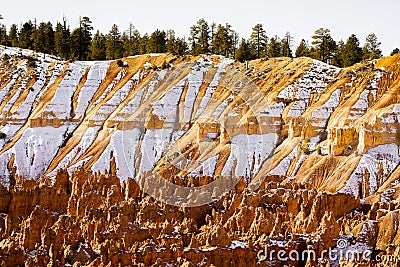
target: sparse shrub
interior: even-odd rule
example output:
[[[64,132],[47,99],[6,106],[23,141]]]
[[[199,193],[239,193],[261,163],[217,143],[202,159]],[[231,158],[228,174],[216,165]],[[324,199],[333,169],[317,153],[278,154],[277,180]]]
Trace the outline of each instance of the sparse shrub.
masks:
[[[169,68],[170,64],[169,66],[169,63],[168,63],[164,60],[162,64],[161,69],[164,69]]]
[[[7,136],[5,133],[1,132],[0,133],[0,139],[5,139]]]
[[[27,66],[29,68],[35,68],[36,66],[36,60],[28,59]]]
[[[304,152],[302,153],[309,154],[310,152],[310,140],[307,138],[303,139],[299,144],[299,148]]]
[[[127,63],[122,61],[123,60],[118,59],[120,60],[117,60],[117,63],[118,67],[128,67],[128,64]]]
[[[22,57],[20,58],[27,59],[27,66],[28,68],[32,68],[36,67],[36,62],[38,61],[37,58],[30,56],[21,56]]]

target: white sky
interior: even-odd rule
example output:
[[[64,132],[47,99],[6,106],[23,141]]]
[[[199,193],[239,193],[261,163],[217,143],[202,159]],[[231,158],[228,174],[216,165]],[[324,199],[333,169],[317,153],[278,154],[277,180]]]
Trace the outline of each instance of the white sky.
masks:
[[[379,1],[361,0],[338,0],[334,1],[316,0],[241,0],[201,0],[197,1],[169,0],[129,0],[94,1],[90,0],[66,0],[62,1],[48,0],[21,0],[15,1],[1,0],[0,13],[5,19],[1,22],[8,26],[12,23],[19,23],[36,18],[38,22],[45,21],[50,21],[54,24],[65,15],[71,28],[77,27],[79,16],[89,16],[93,23],[94,28],[106,33],[115,22],[119,26],[120,32],[126,29],[131,21],[142,34],[146,32],[151,33],[157,28],[165,30],[174,29],[178,36],[188,36],[190,27],[200,18],[204,18],[209,22],[224,23],[229,22],[241,37],[248,38],[254,25],[258,23],[262,23],[269,36],[275,35],[282,36],[288,30],[293,34],[296,47],[302,37],[309,40],[314,31],[321,27],[329,28],[335,40],[346,39],[350,34],[355,33],[362,44],[369,33],[374,32],[382,43],[381,47],[385,55],[389,54],[395,47],[400,47],[400,21],[399,17],[400,9],[400,0],[383,0]]]

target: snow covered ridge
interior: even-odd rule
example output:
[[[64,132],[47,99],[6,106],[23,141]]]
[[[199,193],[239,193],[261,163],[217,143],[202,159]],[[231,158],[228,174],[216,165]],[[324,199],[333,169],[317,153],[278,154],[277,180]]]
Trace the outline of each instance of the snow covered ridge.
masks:
[[[38,60],[42,60],[50,62],[58,61],[62,61],[60,59],[55,56],[38,52],[33,51],[31,50],[14,47],[9,47],[0,45],[0,57],[5,56],[3,55],[12,56],[21,56],[37,58]]]
[[[314,179],[313,170],[329,156],[358,157],[359,166],[336,186],[336,190],[364,197],[377,192],[384,181],[397,179],[390,174],[398,167],[399,161],[395,155],[399,145],[398,137],[400,112],[399,105],[388,97],[399,75],[388,70],[390,66],[368,67],[358,69],[339,69],[312,59],[283,59],[264,61],[252,61],[248,70],[245,65],[220,56],[202,56],[182,59],[163,54],[134,56],[124,59],[124,66],[120,67],[113,61],[83,62],[63,62],[49,56],[27,50],[0,46],[0,151],[0,170],[1,182],[7,185],[18,176],[37,180],[43,176],[52,177],[58,169],[65,168],[70,172],[81,166],[93,171],[114,172],[121,180],[138,177],[155,169],[172,176],[244,176],[247,181],[264,178],[269,175],[287,177],[288,181]],[[338,169],[329,173],[345,172],[345,166],[325,166]],[[339,179],[328,175],[325,190],[329,189],[330,179]],[[170,63],[170,67],[160,70],[164,61]],[[316,162],[312,168],[307,167],[311,162]],[[30,65],[28,57],[35,61]],[[299,142],[306,144],[300,149]]]

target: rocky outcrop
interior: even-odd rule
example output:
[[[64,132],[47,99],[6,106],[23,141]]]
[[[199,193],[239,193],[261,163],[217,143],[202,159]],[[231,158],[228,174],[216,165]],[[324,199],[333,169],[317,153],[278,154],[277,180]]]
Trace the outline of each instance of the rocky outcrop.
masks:
[[[113,174],[94,174],[78,168],[70,175],[64,171],[58,171],[53,184],[49,185],[47,180],[28,185],[19,184],[12,188],[2,188],[2,195],[12,200],[0,212],[0,249],[2,266],[26,265],[31,266],[64,265],[94,266],[112,264],[155,266],[175,263],[213,266],[246,266],[281,266],[281,261],[267,253],[272,251],[286,253],[294,251],[300,255],[311,249],[317,255],[324,255],[323,251],[330,249],[369,249],[375,254],[398,256],[397,224],[400,205],[396,203],[378,202],[371,206],[348,194],[337,194],[321,193],[296,183],[280,186],[276,183],[266,183],[263,188],[251,193],[239,186],[217,201],[206,206],[190,208],[170,206],[155,201],[139,189],[133,180],[129,179],[121,184]],[[289,259],[284,263],[303,267],[306,261]],[[326,258],[308,262],[309,266],[319,266],[330,259]],[[14,203],[26,203],[18,206]],[[340,244],[345,241],[346,247]],[[330,263],[335,266],[335,260]]]
[[[326,258],[286,259],[285,264],[296,266],[352,266],[356,264],[395,266],[388,256],[398,257],[399,253],[399,167],[400,79],[399,55],[362,63],[346,69],[339,69],[308,58],[280,58],[252,61],[248,66],[220,56],[175,57],[171,55],[144,55],[122,59],[125,67],[119,67],[115,61],[93,62],[64,62],[22,49],[0,47],[0,261],[2,266],[26,265],[31,266],[157,266],[172,264],[188,266],[281,266],[282,260],[272,257],[261,257],[269,251],[310,255],[310,250],[318,255],[329,249],[357,252],[369,251],[385,260],[361,262],[347,257],[339,261]],[[155,200],[155,195],[170,199],[180,198],[179,191],[157,187],[151,191],[145,190],[155,172],[167,181],[190,188],[216,183],[207,194],[191,195],[191,203],[199,203],[208,198],[214,200],[200,207],[171,206]],[[170,63],[167,69],[155,69],[164,62]]]
[[[212,176],[216,175],[245,177],[246,181],[265,179],[273,181],[276,174],[290,177],[299,183],[310,180],[313,175],[320,175],[321,168],[307,168],[312,165],[324,165],[325,156],[344,157],[359,164],[350,171],[347,165],[326,166],[324,181],[319,182],[318,191],[350,192],[357,196],[368,197],[379,191],[400,160],[394,155],[399,145],[399,104],[398,94],[399,72],[397,56],[359,64],[349,69],[339,69],[317,61],[305,58],[260,60],[252,61],[248,70],[244,65],[219,56],[207,56],[176,58],[169,55],[146,55],[123,59],[127,67],[119,67],[115,61],[65,63],[24,50],[2,47],[0,59],[1,90],[0,117],[4,137],[0,144],[0,170],[3,185],[8,186],[17,178],[38,180],[42,177],[53,178],[58,169],[67,169],[69,173],[81,166],[95,172],[111,171],[109,161],[114,158],[114,174],[121,179],[134,178],[138,179],[155,168],[167,178],[174,176]],[[362,167],[365,160],[376,161],[375,172]],[[171,66],[163,70],[153,70],[153,66],[158,66],[165,61]],[[276,154],[292,146],[292,152],[283,158]],[[37,57],[36,63],[28,67],[27,60]],[[293,149],[298,144],[301,151]],[[375,176],[380,177],[376,186]],[[385,162],[379,166],[382,157]]]

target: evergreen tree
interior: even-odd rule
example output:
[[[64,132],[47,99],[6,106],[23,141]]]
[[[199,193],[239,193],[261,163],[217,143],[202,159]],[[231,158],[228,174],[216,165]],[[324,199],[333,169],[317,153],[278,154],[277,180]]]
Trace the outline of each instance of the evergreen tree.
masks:
[[[293,45],[293,38],[290,33],[291,32],[287,31],[284,37],[281,42],[282,44],[282,55],[288,57],[292,57],[292,51],[291,49]]]
[[[166,35],[165,31],[161,31],[157,29],[156,31],[152,33],[148,41],[147,46],[147,53],[162,53],[166,52]]]
[[[210,50],[213,55],[215,52],[213,44],[215,37],[217,28],[217,24],[214,22],[212,22],[210,29],[211,27],[211,41]]]
[[[184,39],[177,38],[175,37],[175,33],[173,30],[169,30],[168,32],[167,30],[167,37],[168,39],[166,45],[167,52],[175,55],[179,55],[180,56],[185,54],[187,50],[187,45]]]
[[[141,37],[139,44],[139,54],[146,54],[147,52],[147,46],[149,39],[147,32],[143,37]]]
[[[115,23],[111,29],[109,33],[106,37],[106,58],[109,59],[114,59],[121,58],[123,55],[123,49],[121,37],[121,33],[119,32],[118,27]]]
[[[345,48],[345,42],[344,44],[343,40],[340,40],[337,45],[337,49],[332,61],[332,64],[338,67],[342,67],[344,66]]]
[[[63,24],[59,23],[57,23],[54,34],[54,46],[55,46],[54,50],[56,55],[64,59],[68,59],[71,55],[70,50],[70,32],[66,24],[66,20],[67,19],[63,18]]]
[[[132,53],[132,51],[130,41],[129,34],[128,36],[127,32],[123,32],[121,37],[121,41],[122,57],[126,57],[135,55],[137,54]]]
[[[214,49],[214,53],[226,56],[233,55],[234,53],[234,33],[232,29],[231,30],[231,25],[227,24],[224,26],[220,24],[219,24],[217,28],[217,31],[213,40],[212,45]]]
[[[123,47],[124,53],[124,57],[131,56],[139,54],[139,50],[140,34],[138,30],[137,31],[131,22],[128,29],[122,37]]]
[[[255,57],[252,53],[251,44],[244,39],[242,39],[238,49],[237,48],[235,59],[243,63],[244,62],[255,58]]]
[[[9,45],[15,47],[19,45],[18,33],[18,29],[16,24],[12,24],[10,27],[8,39],[9,43]]]
[[[391,53],[390,55],[392,56],[400,53],[400,49],[399,48],[395,48]]]
[[[250,37],[251,42],[255,47],[257,55],[257,58],[260,58],[265,56],[267,48],[268,39],[265,31],[262,24],[256,24],[252,29],[252,33]]]
[[[333,56],[335,52],[336,48],[336,43],[332,38],[330,34],[330,30],[328,29],[321,28],[317,30],[316,30],[312,38],[313,39],[312,43],[315,47],[314,53],[312,55],[313,57],[324,62],[328,62]]]
[[[194,24],[190,29],[190,33],[189,42],[190,40],[192,44],[191,47],[191,54],[197,55],[200,54],[209,52],[210,32],[210,30],[208,24],[204,19],[200,19],[195,26]]]
[[[91,46],[91,59],[94,60],[102,60],[106,59],[106,39],[104,35],[100,33],[100,32],[98,29],[97,31],[93,38]]]
[[[184,39],[178,38],[175,37],[175,34],[173,30],[169,30],[167,33],[168,39],[166,45],[167,52],[176,55],[180,56],[185,55],[188,49],[188,46]]]
[[[239,35],[236,31],[232,30],[232,46],[233,54],[233,58],[235,58],[237,49],[238,49],[239,41]]]
[[[41,22],[38,27],[33,33],[31,37],[31,38],[33,42],[33,49],[39,52],[41,52],[49,54],[53,54],[54,52],[54,32],[52,26],[53,25],[49,22],[47,23]]]
[[[54,54],[55,45],[54,34],[53,26],[50,21],[46,24],[45,31],[45,41],[47,45],[47,46],[44,51],[45,53],[50,54]]]
[[[90,58],[91,35],[91,31],[93,30],[92,23],[88,17],[83,17],[80,21],[79,27],[75,29],[74,30],[71,35],[71,48],[72,56],[80,60],[86,60]]]
[[[186,54],[188,50],[188,45],[184,38],[177,38],[176,42],[175,43],[175,48],[173,54],[181,56]]]
[[[307,43],[304,39],[302,39],[299,45],[296,50],[295,55],[297,57],[309,57],[310,55],[310,51],[309,47]]]
[[[275,36],[271,38],[269,44],[267,54],[269,58],[278,57],[282,56],[281,51],[281,41],[280,41],[278,36]]]
[[[380,48],[381,43],[378,41],[377,36],[373,33],[372,33],[368,35],[366,39],[366,42],[363,48],[363,59],[365,59],[370,60],[380,58],[382,57],[382,52]]]
[[[351,66],[361,61],[362,59],[362,50],[359,45],[359,41],[355,34],[352,34],[348,39],[344,47],[343,63],[343,67],[346,67]]]
[[[34,32],[34,27],[31,21],[29,20],[28,22],[24,23],[19,33],[19,47],[26,49],[32,49],[33,47],[32,36]]]
[[[77,28],[73,30],[70,36],[70,58],[74,60],[80,60],[82,56],[81,39],[81,32],[79,28]]]
[[[8,41],[7,34],[6,26],[1,23],[0,24],[0,45],[8,45]],[[3,18],[0,14],[0,22]]]
[[[34,32],[31,37],[33,42],[33,49],[39,52],[44,52],[44,51],[46,47],[46,24],[42,22],[42,23],[39,24],[39,26]]]
[[[175,34],[174,30],[168,30],[166,34],[167,35],[166,50],[169,53],[173,53],[174,51],[176,39],[175,41]]]

